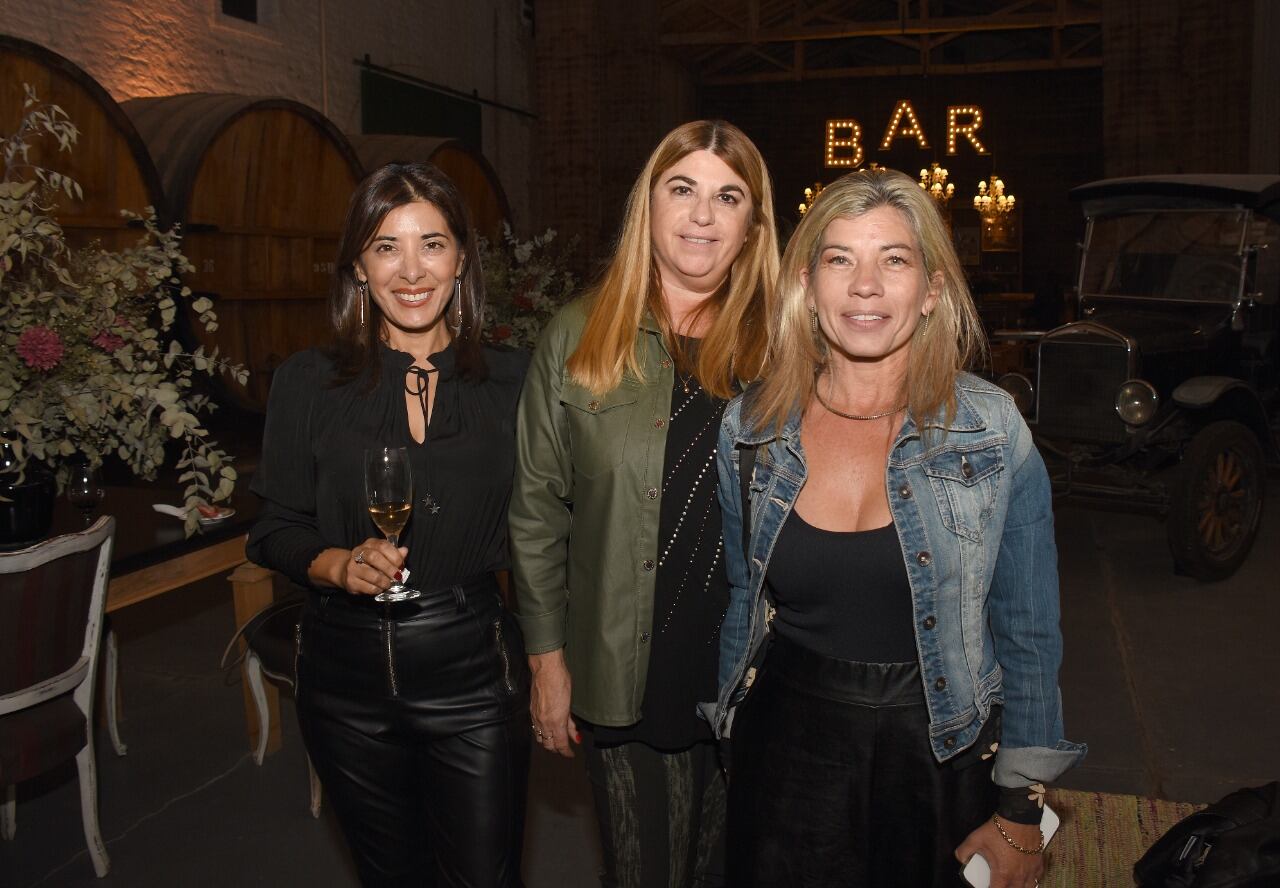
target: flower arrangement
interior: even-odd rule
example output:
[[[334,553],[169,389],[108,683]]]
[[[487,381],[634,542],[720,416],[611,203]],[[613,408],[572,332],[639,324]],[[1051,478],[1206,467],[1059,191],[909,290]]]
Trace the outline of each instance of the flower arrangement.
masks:
[[[576,240],[571,240],[559,250],[550,247],[557,235],[552,229],[523,242],[515,237],[509,225],[504,223],[503,238],[495,244],[480,237],[479,245],[487,299],[485,311],[485,337],[488,342],[532,350],[542,329],[555,311],[569,300],[577,286],[576,278],[568,268],[566,259],[576,246]]]
[[[54,139],[60,151],[70,152],[79,133],[60,107],[42,103],[27,85],[23,117],[15,133],[0,137],[0,418],[0,444],[8,444],[16,456],[19,482],[30,467],[41,466],[55,473],[60,491],[68,474],[67,458],[79,455],[95,468],[110,454],[118,457],[140,478],[153,479],[165,460],[167,443],[180,440],[179,481],[185,485],[188,535],[197,528],[198,506],[230,497],[237,477],[230,458],[211,441],[198,415],[215,409],[208,396],[193,390],[194,374],[227,375],[244,384],[248,372],[201,348],[188,353],[171,333],[180,301],[191,297],[177,276],[193,269],[181,251],[177,230],[161,230],[152,207],[141,216],[122,210],[124,216],[139,221],[145,232],[134,246],[113,253],[96,244],[71,248],[53,214],[55,199],[80,199],[82,188],[68,176],[29,162],[30,149],[37,139]],[[217,329],[211,300],[199,297],[190,303],[207,330]]]

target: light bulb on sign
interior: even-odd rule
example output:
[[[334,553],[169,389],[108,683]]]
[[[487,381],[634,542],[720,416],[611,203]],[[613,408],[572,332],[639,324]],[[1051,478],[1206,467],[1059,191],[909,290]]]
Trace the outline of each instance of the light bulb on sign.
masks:
[[[884,133],[880,146],[881,151],[888,150],[895,138],[904,137],[915,139],[919,148],[925,149],[929,147],[922,127],[909,100],[901,99],[897,104]]]
[[[968,140],[978,154],[988,154],[987,150],[975,133],[982,127],[982,109],[977,106],[948,106],[947,127],[947,153],[954,156],[957,152],[957,139],[961,136]]]
[[[830,167],[845,167],[856,168],[863,162],[864,153],[861,143],[861,127],[857,120],[828,120],[825,150],[825,166]],[[841,135],[847,132],[847,136]]]

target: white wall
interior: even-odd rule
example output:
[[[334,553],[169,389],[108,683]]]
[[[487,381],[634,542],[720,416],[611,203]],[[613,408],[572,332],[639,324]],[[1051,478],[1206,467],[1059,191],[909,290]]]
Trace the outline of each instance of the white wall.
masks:
[[[220,0],[0,0],[0,32],[34,42],[70,59],[98,81],[117,100],[197,91],[279,96],[297,100],[324,112],[343,132],[360,132],[359,67],[353,62],[368,54],[374,64],[526,111],[533,109],[533,41],[530,27],[521,20],[519,0],[259,0],[260,24],[254,25],[221,15]],[[526,231],[531,219],[530,179],[533,161],[534,120],[482,104],[484,153],[499,175],[519,229]]]

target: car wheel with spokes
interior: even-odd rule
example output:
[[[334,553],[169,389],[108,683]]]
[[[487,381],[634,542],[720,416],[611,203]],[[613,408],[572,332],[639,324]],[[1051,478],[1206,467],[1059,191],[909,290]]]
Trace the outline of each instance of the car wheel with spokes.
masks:
[[[1219,421],[1206,426],[1192,440],[1185,452],[1173,490],[1167,529],[1169,545],[1176,565],[1181,572],[1201,580],[1219,580],[1231,576],[1247,557],[1258,531],[1265,493],[1264,454],[1255,436],[1247,426],[1233,421]]]

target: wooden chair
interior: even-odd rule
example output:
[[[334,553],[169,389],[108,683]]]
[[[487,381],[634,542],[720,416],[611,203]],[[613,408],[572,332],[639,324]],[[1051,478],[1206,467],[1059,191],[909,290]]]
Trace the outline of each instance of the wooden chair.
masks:
[[[255,763],[260,766],[265,757],[270,725],[263,676],[292,693],[296,683],[296,647],[298,628],[304,601],[303,595],[295,595],[271,603],[256,614],[234,635],[223,654],[223,668],[236,665],[240,659],[228,660],[238,641],[245,641],[243,652],[244,673],[256,706],[259,730],[257,747],[253,754]],[[321,785],[308,756],[310,808],[313,817],[319,817],[322,795]]]
[[[0,787],[7,787],[7,795],[0,809],[0,835],[11,840],[16,830],[16,784],[44,772],[74,756],[80,783],[83,828],[94,870],[100,878],[108,873],[110,864],[98,825],[93,712],[97,665],[115,520],[107,515],[83,532],[60,536],[16,552],[0,555]]]

